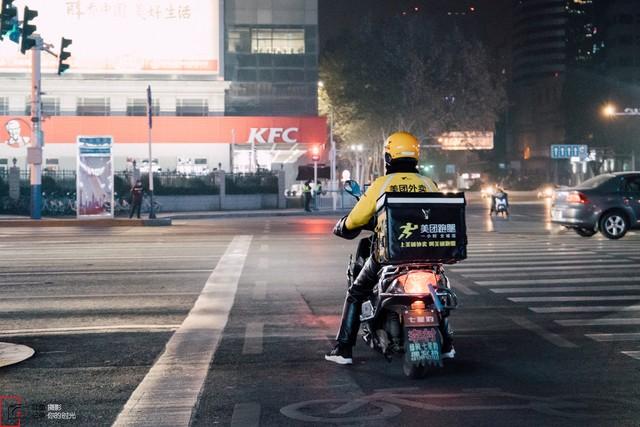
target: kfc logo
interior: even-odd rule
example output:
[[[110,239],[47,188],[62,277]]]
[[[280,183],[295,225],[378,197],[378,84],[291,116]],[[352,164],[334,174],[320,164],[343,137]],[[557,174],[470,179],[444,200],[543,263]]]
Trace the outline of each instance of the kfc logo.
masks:
[[[288,143],[297,143],[297,133],[299,132],[299,128],[251,128],[248,143],[255,143],[262,144],[269,143],[269,144],[281,142]]]

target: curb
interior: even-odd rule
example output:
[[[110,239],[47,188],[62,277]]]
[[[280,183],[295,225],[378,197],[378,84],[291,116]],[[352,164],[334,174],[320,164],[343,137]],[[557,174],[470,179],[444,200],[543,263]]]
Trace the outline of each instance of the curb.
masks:
[[[114,219],[110,218],[100,219],[43,219],[39,220],[27,219],[8,219],[4,220],[0,219],[0,228],[5,227],[105,227],[124,226],[128,227],[137,226],[170,226],[172,223],[170,216],[165,218],[147,219]]]
[[[316,216],[322,216],[343,215],[349,212],[349,210],[340,209],[335,211],[314,211],[309,213],[304,211],[286,212],[278,212],[270,211],[262,212],[258,211],[242,212],[233,211],[231,212],[225,212],[193,214],[186,213],[182,214],[178,213],[174,214],[168,214],[166,218],[174,220],[186,220],[209,219],[244,218],[267,217],[307,216],[311,217]]]

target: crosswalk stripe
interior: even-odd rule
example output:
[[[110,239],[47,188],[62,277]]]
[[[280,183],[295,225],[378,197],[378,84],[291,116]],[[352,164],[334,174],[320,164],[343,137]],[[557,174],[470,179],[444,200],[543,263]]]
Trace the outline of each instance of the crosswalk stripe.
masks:
[[[624,261],[612,260],[605,260],[600,256],[592,256],[579,259],[578,258],[562,260],[545,260],[542,262],[536,259],[528,259],[516,261],[511,261],[505,262],[495,258],[489,259],[487,261],[477,262],[476,258],[471,258],[471,260],[463,262],[464,268],[479,267],[487,267],[488,265],[501,266],[533,265],[537,265],[541,269],[545,268],[548,265],[582,264],[588,263],[589,264],[607,264],[613,262],[622,262]],[[450,269],[455,270],[463,267],[450,267]]]
[[[621,353],[638,360],[640,360],[640,351],[622,351]]]
[[[499,294],[524,293],[557,293],[580,292],[589,292],[593,291],[610,292],[617,291],[640,290],[640,285],[612,285],[614,286],[607,285],[606,287],[600,286],[574,286],[564,287],[560,286],[556,287],[544,287],[522,288],[491,288],[490,291]]]
[[[491,257],[492,258],[498,257],[511,258],[523,256],[548,257],[568,256],[577,255],[596,255],[596,253],[591,251],[561,251],[563,252],[552,251],[520,252],[515,251],[501,252],[479,252],[471,250],[468,250],[468,257],[473,258]]]
[[[631,282],[636,282],[640,283],[640,277],[589,277],[585,278],[569,278],[547,279],[508,280],[476,281],[479,286],[492,286],[509,285],[513,286],[522,285],[531,285],[540,284],[547,285],[552,283],[563,284],[597,283]]]
[[[543,271],[537,271],[535,274],[536,277],[549,277],[568,276],[573,277],[582,273],[582,270],[578,269],[570,270],[566,271],[562,270],[547,271],[546,267],[544,270],[538,269]],[[534,274],[530,271],[513,271],[509,272],[503,272],[502,277],[514,278],[523,277],[530,277]],[[473,273],[461,273],[465,277],[475,279],[480,279],[495,278],[498,276],[494,273],[481,273],[477,274]],[[588,273],[592,276],[598,272],[593,270],[601,270],[604,266],[597,267],[593,266],[588,267],[583,267],[584,273]],[[636,270],[640,269],[640,265],[626,265],[618,270],[628,269],[631,270]]]
[[[573,326],[613,326],[636,325],[640,325],[640,318],[604,318],[602,319],[573,319],[555,320],[554,322],[562,326],[568,327]]]
[[[598,301],[635,301],[640,300],[640,295],[617,295],[613,296],[566,296],[544,297],[512,297],[507,299],[513,302],[528,302],[526,303],[535,302],[575,302]]]
[[[600,334],[585,334],[587,337],[599,342],[604,342],[627,341],[633,341],[640,340],[640,333],[602,333]]]
[[[481,273],[485,272],[489,273],[510,272],[535,271],[542,273],[548,271],[579,270],[590,270],[613,269],[619,268],[626,269],[640,269],[640,265],[624,260],[620,260],[618,264],[594,265],[579,265],[557,266],[545,266],[543,267],[539,265],[532,267],[486,267],[470,268],[462,267],[453,267],[457,273]],[[465,277],[478,277],[474,274],[473,276],[465,274]]]
[[[636,311],[640,311],[640,305],[626,306],[619,305],[621,306],[563,306],[541,307],[529,307],[529,310],[539,314],[562,313],[578,313],[582,312],[586,313],[599,312],[617,312]]]

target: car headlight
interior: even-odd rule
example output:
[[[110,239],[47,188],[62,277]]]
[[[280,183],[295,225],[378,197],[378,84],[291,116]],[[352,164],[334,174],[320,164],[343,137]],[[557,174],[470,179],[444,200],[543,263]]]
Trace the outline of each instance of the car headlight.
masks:
[[[438,282],[436,274],[431,271],[420,270],[418,271],[413,271],[398,277],[388,291],[389,293],[404,294],[414,294],[418,295],[423,294],[429,294],[428,284],[436,288]]]

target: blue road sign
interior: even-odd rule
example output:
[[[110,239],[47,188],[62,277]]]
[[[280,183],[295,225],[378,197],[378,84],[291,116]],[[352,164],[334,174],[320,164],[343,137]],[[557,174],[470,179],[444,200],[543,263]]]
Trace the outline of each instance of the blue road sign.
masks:
[[[582,159],[588,158],[588,145],[566,144],[561,144],[557,145],[551,145],[551,159],[568,159],[574,157],[578,157]]]

